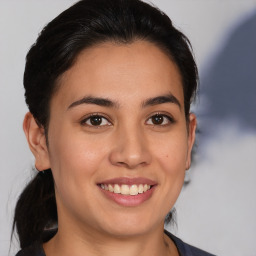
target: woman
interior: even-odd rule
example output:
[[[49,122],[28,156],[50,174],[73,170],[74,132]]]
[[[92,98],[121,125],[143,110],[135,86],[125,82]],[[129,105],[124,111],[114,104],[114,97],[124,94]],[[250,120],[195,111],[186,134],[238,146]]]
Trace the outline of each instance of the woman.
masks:
[[[22,250],[17,255],[133,255],[210,255],[183,242],[168,232],[164,232],[164,222],[166,216],[173,206],[183,185],[185,171],[190,165],[191,152],[195,137],[196,117],[190,111],[190,104],[197,88],[197,70],[187,38],[172,26],[170,19],[158,9],[138,0],[82,0],[61,14],[46,26],[28,53],[24,77],[25,97],[30,112],[25,116],[23,127],[31,150],[35,157],[35,167],[39,172],[22,193],[16,206],[14,222],[18,233]]]

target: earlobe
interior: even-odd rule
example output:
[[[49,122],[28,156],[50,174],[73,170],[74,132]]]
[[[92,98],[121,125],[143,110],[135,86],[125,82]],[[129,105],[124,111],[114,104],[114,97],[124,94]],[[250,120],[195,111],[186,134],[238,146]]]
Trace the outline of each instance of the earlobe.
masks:
[[[38,125],[33,116],[29,111],[25,116],[23,123],[23,129],[27,139],[30,149],[33,154],[35,158],[35,165],[38,170],[41,171],[45,170],[50,168],[50,164],[48,151],[44,129]]]
[[[188,132],[188,151],[186,165],[186,169],[187,171],[190,167],[191,163],[191,154],[192,150],[195,140],[195,136],[196,131],[197,123],[196,115],[194,113],[190,113],[189,117]]]

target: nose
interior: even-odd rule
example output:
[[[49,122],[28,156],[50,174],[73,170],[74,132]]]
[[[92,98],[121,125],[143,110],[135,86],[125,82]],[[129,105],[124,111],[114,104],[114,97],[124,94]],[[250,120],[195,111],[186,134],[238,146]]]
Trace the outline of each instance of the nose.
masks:
[[[128,169],[135,169],[138,167],[149,165],[151,161],[151,156],[146,138],[145,139],[145,134],[136,127],[133,129],[123,129],[116,133],[116,135],[111,152],[109,156],[111,163],[116,166],[120,166],[124,167]]]

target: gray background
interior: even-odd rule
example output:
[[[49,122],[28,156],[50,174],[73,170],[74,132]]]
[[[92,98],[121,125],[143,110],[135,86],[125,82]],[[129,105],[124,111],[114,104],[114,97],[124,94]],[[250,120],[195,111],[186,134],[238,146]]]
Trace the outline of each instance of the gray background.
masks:
[[[200,133],[197,141],[198,145],[194,164],[188,174],[186,179],[190,180],[190,184],[184,188],[176,204],[177,214],[177,224],[167,228],[187,242],[219,255],[231,256],[256,256],[256,245],[255,241],[256,233],[256,188],[255,184],[256,176],[256,19],[256,0],[156,0],[151,1],[169,15],[176,26],[182,30],[191,40],[199,68],[201,79],[201,86],[200,96],[193,110],[198,114]],[[0,143],[0,250],[0,255],[14,255],[18,248],[15,237],[10,248],[10,236],[14,205],[21,190],[32,175],[33,158],[26,143],[22,128],[23,117],[27,110],[24,102],[22,80],[26,53],[44,25],[75,1],[69,0],[46,0],[42,1],[30,0],[0,0],[0,118],[1,122]]]

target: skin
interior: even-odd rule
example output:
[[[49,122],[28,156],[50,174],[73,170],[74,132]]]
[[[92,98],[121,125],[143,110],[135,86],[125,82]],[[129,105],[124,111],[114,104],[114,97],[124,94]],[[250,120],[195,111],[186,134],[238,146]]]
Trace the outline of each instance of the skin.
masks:
[[[184,98],[181,79],[178,68],[164,52],[150,42],[138,41],[127,45],[110,43],[106,43],[84,50],[78,57],[74,65],[64,73],[59,81],[60,87],[51,99],[48,138],[48,147],[43,129],[38,127],[32,115],[28,112],[24,121],[24,129],[31,149],[35,156],[36,166],[39,170],[52,169],[55,183],[59,228],[57,235],[44,245],[47,256],[56,255],[85,255],[115,255],[178,255],[177,249],[172,241],[163,234],[165,216],[173,206],[183,185],[185,170],[190,167],[191,150],[195,139],[196,117],[191,113],[187,123],[184,111]],[[134,207],[127,207],[120,205],[106,197],[97,184],[102,181],[118,177],[142,177],[151,179],[157,183],[152,195],[148,200]],[[106,106],[77,102],[87,96],[104,98],[114,102],[114,106]],[[178,102],[170,102],[142,105],[149,99],[169,94],[176,98]],[[89,117],[92,113],[103,116],[101,125],[93,126]],[[154,124],[152,117],[157,114],[161,115],[164,123]],[[171,121],[166,117],[171,117]]]

